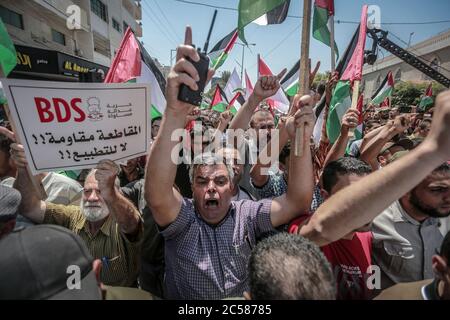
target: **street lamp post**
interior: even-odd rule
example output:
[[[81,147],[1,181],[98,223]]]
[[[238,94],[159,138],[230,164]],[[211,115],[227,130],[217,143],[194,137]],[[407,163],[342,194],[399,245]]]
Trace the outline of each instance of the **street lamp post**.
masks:
[[[244,66],[245,48],[247,46],[256,46],[256,44],[255,43],[251,43],[246,45],[245,44],[236,42],[235,44],[243,46],[242,47],[242,52],[241,69],[241,85],[243,85],[243,74]]]
[[[170,52],[170,64],[171,68],[173,64],[173,57],[172,53],[178,51],[175,49],[171,49]]]

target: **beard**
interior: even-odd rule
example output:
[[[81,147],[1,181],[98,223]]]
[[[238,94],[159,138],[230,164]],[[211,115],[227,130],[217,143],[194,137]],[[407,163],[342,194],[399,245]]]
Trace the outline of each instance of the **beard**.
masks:
[[[409,200],[411,204],[411,205],[424,214],[430,217],[435,218],[444,218],[449,216],[450,214],[450,210],[446,212],[442,213],[437,208],[429,207],[431,206],[425,204],[416,194],[414,190],[411,193]]]
[[[93,202],[85,201],[81,198],[80,207],[82,212],[86,219],[87,220],[91,222],[96,222],[101,220],[105,218],[109,215],[109,210],[105,204],[97,202]],[[92,205],[96,205],[99,204],[99,207],[89,207]]]

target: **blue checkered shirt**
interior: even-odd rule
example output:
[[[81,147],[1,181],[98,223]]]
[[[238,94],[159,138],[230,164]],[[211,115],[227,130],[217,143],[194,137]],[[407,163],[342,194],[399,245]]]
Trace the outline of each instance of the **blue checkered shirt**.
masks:
[[[273,173],[269,175],[267,183],[264,186],[260,187],[255,186],[251,180],[251,184],[255,190],[258,197],[262,199],[279,197],[280,196],[287,192],[287,183],[282,173]],[[313,197],[310,210],[311,212],[315,212],[319,206],[323,203],[323,199],[320,193],[320,189],[317,185],[314,189]]]
[[[248,263],[251,251],[256,244],[256,239],[264,233],[274,231],[270,217],[271,200],[263,200],[258,202],[247,200],[232,202],[231,207],[227,215],[219,225],[213,227],[207,224],[195,210],[193,200],[184,198],[178,218],[161,232],[165,239],[166,282],[167,298],[172,299],[223,299],[229,297],[242,297],[244,291],[249,291],[248,274]]]

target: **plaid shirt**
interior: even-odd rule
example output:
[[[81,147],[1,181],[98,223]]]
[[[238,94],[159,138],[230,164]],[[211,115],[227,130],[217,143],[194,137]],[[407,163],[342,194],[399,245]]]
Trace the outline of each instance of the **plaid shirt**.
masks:
[[[251,183],[255,190],[258,196],[262,199],[270,198],[271,199],[282,195],[287,192],[287,183],[282,173],[274,173],[270,174],[267,182],[264,186],[260,187],[255,186],[251,180]],[[310,210],[311,212],[315,212],[319,206],[324,202],[320,193],[320,189],[317,184],[314,190],[313,197]]]
[[[177,219],[161,232],[165,239],[166,277],[167,299],[223,299],[229,297],[241,297],[244,291],[249,290],[248,277],[248,263],[251,251],[256,244],[256,238],[267,232],[274,231],[270,217],[271,200],[263,200],[258,202],[247,200],[232,202],[229,212],[222,222],[216,226],[211,226],[206,223],[195,210],[193,200],[184,198]]]

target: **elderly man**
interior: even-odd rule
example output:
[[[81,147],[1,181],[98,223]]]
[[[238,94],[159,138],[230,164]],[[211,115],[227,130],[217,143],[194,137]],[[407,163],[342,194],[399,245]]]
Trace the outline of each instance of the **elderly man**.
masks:
[[[231,164],[226,164],[219,156],[211,154],[200,155],[191,168],[193,199],[185,199],[172,187],[176,173],[176,163],[169,161],[171,154],[177,154],[178,142],[170,140],[173,131],[184,127],[185,120],[193,106],[182,102],[177,99],[180,87],[183,83],[195,91],[199,77],[196,70],[186,57],[198,62],[199,58],[197,51],[191,46],[192,36],[190,26],[186,30],[185,45],[179,47],[177,53],[177,61],[168,78],[166,94],[167,104],[159,134],[151,150],[146,174],[145,189],[145,198],[150,207],[155,220],[160,227],[165,240],[166,260],[166,277],[167,297],[174,299],[218,299],[240,296],[249,289],[247,266],[251,251],[256,244],[256,239],[264,233],[274,231],[274,227],[287,223],[311,205],[313,186],[313,175],[310,149],[307,143],[303,143],[303,156],[291,158],[291,174],[286,195],[271,200],[255,201],[246,200],[231,202],[233,185],[233,170]],[[305,106],[288,121],[287,128],[289,135],[295,144],[295,128],[299,127],[305,130],[305,136],[309,137],[314,126],[314,116],[310,104],[312,99],[308,96],[301,100]],[[263,92],[268,98],[279,89],[279,79],[275,76],[263,78]],[[293,179],[301,175],[304,179]]]
[[[79,206],[72,206],[58,205],[40,200],[35,189],[32,184],[26,171],[27,163],[22,145],[15,143],[11,145],[13,158],[18,168],[18,176],[13,186],[22,194],[22,201],[19,209],[21,214],[38,224],[53,224],[65,227],[77,234],[85,241],[93,257],[102,261],[103,265],[101,276],[101,281],[107,285],[122,286],[132,286],[136,284],[139,266],[139,253],[143,231],[142,224],[139,213],[132,203],[119,192],[119,182],[117,178],[118,168],[112,161],[106,160],[100,162],[88,175],[84,184],[84,192]]]

